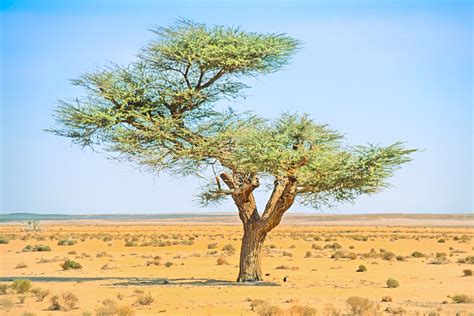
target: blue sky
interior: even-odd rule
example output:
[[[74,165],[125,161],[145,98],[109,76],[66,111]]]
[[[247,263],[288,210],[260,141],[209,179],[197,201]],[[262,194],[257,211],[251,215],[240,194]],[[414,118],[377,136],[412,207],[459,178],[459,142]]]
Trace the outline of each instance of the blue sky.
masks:
[[[468,1],[121,1],[4,1],[0,2],[1,38],[1,212],[84,213],[130,213],[212,211],[234,211],[231,202],[205,209],[199,208],[194,197],[200,181],[190,178],[174,178],[164,175],[159,177],[136,170],[133,166],[107,160],[104,156],[72,146],[69,141],[43,132],[53,124],[51,114],[59,99],[83,95],[83,91],[70,85],[68,80],[111,62],[126,64],[134,60],[136,51],[151,39],[150,27],[170,24],[180,17],[206,23],[239,25],[249,31],[286,33],[303,41],[303,47],[283,71],[253,80],[247,98],[231,105],[235,108],[254,111],[263,116],[274,117],[286,110],[310,113],[313,118],[345,133],[349,144],[378,143],[387,144],[400,140],[423,151],[416,154],[412,163],[401,169],[391,181],[394,187],[375,196],[359,198],[355,205],[343,204],[332,210],[315,210],[295,205],[292,212],[369,213],[398,212],[472,212],[472,107],[473,103],[472,24],[472,2]],[[265,192],[257,192],[260,206],[265,203]]]

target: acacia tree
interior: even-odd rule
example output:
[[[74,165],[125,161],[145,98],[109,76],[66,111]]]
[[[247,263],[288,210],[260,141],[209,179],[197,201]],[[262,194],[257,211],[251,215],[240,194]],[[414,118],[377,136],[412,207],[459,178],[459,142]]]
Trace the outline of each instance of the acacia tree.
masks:
[[[316,208],[354,200],[358,195],[375,193],[388,185],[386,181],[400,165],[409,161],[409,154],[415,150],[405,149],[400,142],[384,147],[373,145],[350,147],[341,145],[342,135],[324,125],[315,124],[307,115],[285,113],[275,121],[266,120],[249,113],[238,113],[231,109],[218,111],[216,103],[225,99],[234,99],[243,96],[243,90],[248,87],[242,80],[248,77],[273,73],[286,65],[299,46],[298,41],[284,34],[261,34],[246,32],[234,27],[218,26],[209,27],[182,19],[170,27],[154,28],[155,39],[140,51],[136,61],[127,66],[111,65],[101,70],[83,75],[72,83],[86,89],[85,97],[61,102],[55,113],[57,126],[51,131],[58,135],[71,138],[73,142],[82,146],[100,146],[113,158],[131,162],[152,172],[167,172],[178,175],[208,176],[210,180],[202,189],[199,195],[203,203],[219,202],[229,197],[235,202],[244,229],[240,257],[240,270],[237,281],[262,281],[261,260],[262,245],[268,233],[280,223],[283,215],[296,201]],[[257,210],[254,192],[260,185],[271,192],[263,213]]]

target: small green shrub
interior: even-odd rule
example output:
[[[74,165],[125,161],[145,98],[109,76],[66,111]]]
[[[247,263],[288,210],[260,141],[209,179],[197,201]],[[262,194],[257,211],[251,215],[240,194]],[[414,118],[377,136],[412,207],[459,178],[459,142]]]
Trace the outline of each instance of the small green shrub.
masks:
[[[13,282],[10,287],[17,293],[20,294],[25,293],[29,291],[31,287],[31,281],[26,279],[18,279],[14,281]]]
[[[59,240],[57,243],[57,245],[62,246],[71,246],[76,244],[77,242],[76,240],[62,239],[64,240]]]
[[[0,244],[7,244],[9,243],[9,239],[8,238],[4,236],[0,236]]]
[[[424,254],[418,251],[414,251],[411,255],[412,257],[417,258],[421,258],[425,256]]]
[[[62,266],[63,270],[78,269],[82,269],[82,265],[79,263],[75,261],[68,259],[67,259],[61,264],[61,268]]]
[[[388,288],[395,288],[399,287],[399,282],[396,280],[392,278],[388,278],[390,279],[387,279],[386,284]]]
[[[365,265],[359,265],[358,270],[357,268],[356,272],[366,272],[367,270],[367,269]]]
[[[22,252],[44,252],[51,251],[51,249],[49,246],[40,244],[38,245],[33,246],[29,245],[25,246],[22,250]]]

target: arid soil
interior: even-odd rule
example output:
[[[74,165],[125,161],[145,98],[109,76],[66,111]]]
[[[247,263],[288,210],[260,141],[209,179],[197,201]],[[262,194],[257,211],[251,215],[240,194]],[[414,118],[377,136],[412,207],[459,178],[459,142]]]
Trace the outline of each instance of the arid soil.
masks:
[[[263,270],[266,282],[262,284],[241,285],[234,282],[238,273],[239,248],[242,230],[236,219],[214,220],[208,218],[205,223],[186,219],[146,223],[94,221],[62,222],[43,222],[41,232],[27,231],[21,223],[0,224],[0,284],[7,285],[0,289],[0,315],[140,315],[153,314],[186,315],[338,315],[401,315],[469,315],[473,311],[474,277],[467,274],[474,269],[474,232],[471,218],[444,218],[362,217],[350,220],[327,219],[323,222],[293,215],[289,217],[266,238],[263,261]],[[12,286],[12,281],[19,278],[31,280],[31,287],[18,283]],[[398,281],[398,287],[388,288],[387,281],[390,277]],[[67,258],[80,264],[81,268],[72,264],[63,266]]]

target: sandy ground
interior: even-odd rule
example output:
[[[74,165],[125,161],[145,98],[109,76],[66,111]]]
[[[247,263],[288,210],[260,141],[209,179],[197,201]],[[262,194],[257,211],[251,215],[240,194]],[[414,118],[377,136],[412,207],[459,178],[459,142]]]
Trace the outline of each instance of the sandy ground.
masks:
[[[426,218],[410,219],[398,217],[391,218],[360,218],[339,222],[335,219],[327,220],[322,226],[320,221],[294,217],[287,220],[267,236],[263,265],[266,284],[241,286],[234,283],[238,270],[238,258],[242,228],[232,219],[203,223],[185,219],[148,223],[90,221],[86,222],[44,222],[40,232],[28,232],[18,223],[0,224],[0,235],[10,239],[9,244],[0,244],[0,283],[9,284],[12,277],[31,278],[34,287],[49,290],[50,294],[40,301],[30,292],[18,295],[8,288],[6,295],[0,295],[0,315],[22,315],[25,311],[37,315],[94,315],[105,299],[114,300],[118,306],[129,306],[136,315],[157,314],[182,315],[256,315],[263,310],[261,306],[275,306],[287,311],[292,306],[309,306],[316,309],[320,315],[351,315],[345,300],[353,295],[367,298],[386,316],[394,313],[382,312],[402,307],[407,315],[455,315],[459,313],[467,315],[474,310],[474,304],[453,304],[452,296],[459,294],[474,295],[474,276],[463,276],[463,270],[474,268],[473,264],[458,262],[473,254],[474,234],[471,218]],[[77,307],[69,311],[50,311],[51,296],[71,291],[78,299]],[[67,258],[80,262],[82,269],[65,271],[59,266]],[[25,245],[49,245],[52,251],[40,252],[23,252]],[[140,296],[149,294],[154,300],[150,305],[142,305],[136,302]],[[331,258],[337,250],[344,250],[352,258]],[[385,282],[389,278],[395,278],[401,286],[389,289]],[[61,239],[76,240],[76,244],[68,246],[57,245]],[[398,258],[384,259],[381,249],[395,254]],[[251,309],[251,300],[262,300],[267,303]],[[413,251],[421,251],[425,257],[412,258]],[[367,272],[355,272],[361,263],[367,267]],[[222,250],[227,245],[233,245],[235,252]],[[342,248],[333,250],[327,246],[338,243]],[[384,296],[392,297],[392,302],[380,302]],[[363,256],[375,249],[370,259]],[[226,262],[221,265],[216,264],[219,258]],[[27,267],[17,268],[19,263],[24,263]],[[402,219],[404,225],[397,226]]]

